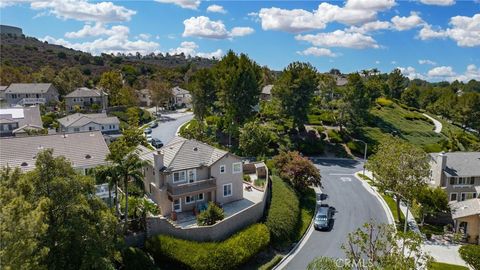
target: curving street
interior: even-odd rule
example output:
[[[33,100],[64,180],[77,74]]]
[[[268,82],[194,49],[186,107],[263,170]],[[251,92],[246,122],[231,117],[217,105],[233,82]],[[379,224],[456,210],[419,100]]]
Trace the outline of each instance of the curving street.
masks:
[[[184,113],[182,114],[165,114],[158,123],[158,127],[152,129],[152,137],[160,139],[165,145],[174,138],[178,128],[183,124],[189,120],[193,119],[193,113]]]
[[[341,246],[346,240],[348,234],[364,224],[372,220],[379,223],[388,223],[387,216],[383,207],[373,193],[365,188],[361,181],[354,177],[354,173],[362,170],[363,162],[355,160],[337,159],[316,159],[315,163],[321,172],[323,185],[324,187],[322,191],[329,196],[324,202],[336,208],[337,212],[334,217],[334,224],[332,230],[327,232],[311,230],[307,232],[307,237],[303,245],[292,255],[291,260],[287,260],[278,269],[289,269],[293,270],[306,269],[308,263],[318,256],[324,256],[338,258],[344,258],[344,253]]]

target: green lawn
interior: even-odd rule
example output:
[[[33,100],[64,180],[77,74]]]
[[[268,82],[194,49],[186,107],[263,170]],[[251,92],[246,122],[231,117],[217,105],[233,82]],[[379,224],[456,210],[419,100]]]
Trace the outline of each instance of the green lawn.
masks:
[[[428,269],[429,270],[468,270],[468,268],[464,266],[450,264],[438,262],[433,262],[429,264]]]
[[[403,229],[405,218],[402,212],[400,214],[401,217],[399,221],[398,216],[398,214],[396,204],[396,202],[391,196],[381,193],[381,195],[386,202],[392,213],[394,220],[397,225],[397,229],[399,230],[403,230]]]

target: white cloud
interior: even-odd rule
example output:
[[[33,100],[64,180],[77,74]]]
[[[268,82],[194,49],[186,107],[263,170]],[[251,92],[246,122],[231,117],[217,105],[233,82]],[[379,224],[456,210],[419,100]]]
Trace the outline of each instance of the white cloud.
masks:
[[[451,66],[439,66],[441,67],[436,67],[432,69],[427,72],[427,75],[432,78],[441,77],[451,77],[456,75]]]
[[[73,19],[81,21],[100,22],[106,23],[109,22],[118,22],[129,21],[134,14],[137,12],[124,7],[116,5],[111,2],[105,2],[91,3],[84,0],[33,0],[31,1],[21,1],[24,2],[30,2],[30,8],[37,10],[47,10],[49,14],[52,14],[61,19]]]
[[[201,2],[200,0],[155,0],[156,2],[163,3],[169,3],[174,4],[183,8],[191,9],[195,9],[194,10],[198,8]]]
[[[476,67],[477,66],[473,64],[469,64],[471,65],[468,65],[465,73],[456,77],[457,80],[467,82],[473,79],[479,81],[480,81],[480,68]]]
[[[456,16],[451,18],[449,23],[452,27],[445,29],[437,29],[439,30],[432,29],[432,25],[425,25],[419,33],[419,39],[424,40],[439,38],[449,38],[455,41],[459,47],[473,47],[480,46],[480,13],[473,16],[474,17],[460,16]]]
[[[140,39],[147,40],[151,38],[151,35],[146,33],[142,33],[138,35],[139,40]]]
[[[349,32],[355,32],[364,34],[370,32],[378,31],[381,30],[390,29],[391,25],[391,23],[386,21],[378,21],[368,22],[360,26],[352,26],[345,31]]]
[[[424,24],[424,23],[423,19],[419,16],[417,12],[412,11],[408,17],[404,17],[396,16],[391,19],[393,26],[396,30],[401,31],[408,30],[419,26]]]
[[[376,59],[375,64],[377,64],[377,65],[381,63],[378,59],[377,61]]]
[[[218,59],[222,57],[224,52],[220,49],[215,50],[217,51],[207,53],[203,52],[197,52],[198,46],[195,42],[187,41],[180,43],[180,47],[173,49],[169,49],[169,53],[174,55],[183,53],[187,56],[195,57],[196,56],[206,58],[214,58],[214,57]]]
[[[103,28],[101,32],[98,32],[94,35],[106,35],[109,37],[103,38],[99,38],[92,41],[75,43],[64,39],[58,39],[48,36],[44,37],[43,41],[60,45],[82,51],[89,52],[95,55],[102,53],[134,53],[138,52],[144,55],[149,53],[158,51],[159,45],[158,43],[141,39],[129,40],[129,27],[118,25],[110,28]],[[74,38],[82,35],[82,30],[86,28],[84,27],[81,31],[68,33],[70,37]],[[85,35],[88,31],[84,31]]]
[[[316,56],[318,57],[322,56],[331,57],[336,57],[337,55],[337,54],[332,52],[331,50],[326,48],[311,47],[301,51],[297,51],[298,54],[307,56],[308,55]]]
[[[380,47],[374,39],[370,36],[364,35],[360,33],[350,33],[340,30],[335,30],[337,31],[327,33],[323,33],[302,35],[296,35],[295,39],[309,42],[316,46],[339,47],[353,48],[357,49],[372,48],[378,48]]]
[[[428,5],[448,6],[455,4],[455,0],[420,0],[421,3]]]
[[[254,32],[253,28],[247,27],[235,27],[229,32],[221,20],[213,21],[207,17],[203,16],[198,17],[192,17],[188,19],[184,20],[184,24],[185,28],[183,34],[184,37],[193,36],[216,39],[223,39],[242,36],[250,34]]]
[[[433,66],[437,65],[437,63],[431,60],[425,59],[422,59],[418,60],[418,63],[422,65],[433,65]]]
[[[407,77],[411,80],[416,79],[420,79],[424,80],[425,78],[426,77],[422,74],[417,72],[416,69],[410,66],[406,67],[397,67],[401,72],[403,75]]]
[[[123,26],[115,26],[111,28],[113,29],[108,29],[101,23],[96,23],[95,25],[85,24],[83,28],[75,32],[69,32],[65,33],[65,37],[68,38],[73,39],[91,37],[106,35],[110,36],[116,34],[114,33],[119,31],[122,32],[126,30],[128,34],[129,29],[127,27]]]
[[[269,8],[262,8],[258,15],[261,20],[262,29],[267,30],[277,30],[291,32],[299,32],[318,29],[324,29],[328,23],[337,22],[348,25],[360,24],[373,21],[375,20],[378,12],[392,7],[396,4],[394,0],[373,0],[369,1],[353,0],[348,0],[343,7],[326,3],[321,3],[316,10],[310,11],[302,9],[283,9],[275,7]]]
[[[223,6],[217,5],[216,4],[208,6],[207,11],[208,12],[219,13],[226,14],[227,12],[224,8]]]

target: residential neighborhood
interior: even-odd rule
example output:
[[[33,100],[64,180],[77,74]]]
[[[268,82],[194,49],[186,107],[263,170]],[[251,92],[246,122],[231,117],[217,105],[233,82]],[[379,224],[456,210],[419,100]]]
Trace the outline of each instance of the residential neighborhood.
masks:
[[[418,1],[374,0],[318,1],[206,1],[198,0],[124,1],[7,1],[0,4],[0,263],[0,269],[164,269],[221,270],[230,269],[321,270],[354,269],[451,270],[480,269],[480,58],[480,15],[477,1],[422,0]]]

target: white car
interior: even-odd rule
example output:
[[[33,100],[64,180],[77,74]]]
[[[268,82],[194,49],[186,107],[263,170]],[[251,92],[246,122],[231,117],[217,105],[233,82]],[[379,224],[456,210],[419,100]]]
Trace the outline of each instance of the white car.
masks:
[[[151,143],[153,139],[151,134],[146,134],[145,137],[146,135],[146,139],[148,143]]]

